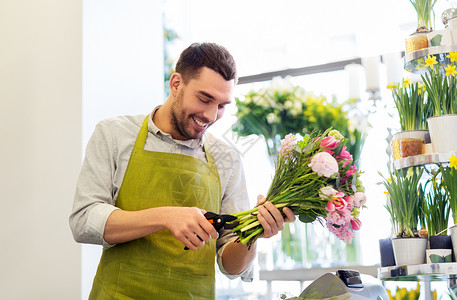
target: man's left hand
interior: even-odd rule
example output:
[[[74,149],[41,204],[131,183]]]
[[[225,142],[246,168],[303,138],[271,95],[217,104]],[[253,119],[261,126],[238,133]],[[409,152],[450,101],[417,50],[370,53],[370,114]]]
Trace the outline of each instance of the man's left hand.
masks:
[[[280,231],[284,229],[284,222],[291,222],[295,221],[295,216],[292,210],[286,207],[283,208],[283,211],[286,216],[284,218],[281,213],[271,202],[267,201],[263,195],[259,195],[257,198],[258,202],[257,203],[259,213],[257,217],[264,230],[263,234],[259,237],[265,238],[269,238],[275,235]]]

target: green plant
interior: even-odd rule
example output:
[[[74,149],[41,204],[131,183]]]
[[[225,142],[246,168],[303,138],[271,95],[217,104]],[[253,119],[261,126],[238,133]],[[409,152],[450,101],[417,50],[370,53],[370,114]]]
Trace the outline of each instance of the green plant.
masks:
[[[445,235],[449,220],[450,214],[450,209],[449,194],[444,192],[443,181],[438,182],[437,177],[439,175],[439,171],[438,173],[433,175],[427,182],[425,189],[430,185],[429,192],[425,194],[425,200],[423,204],[422,211],[423,222],[427,229],[429,235],[437,235],[439,232],[441,235]]]
[[[425,90],[425,85],[420,83],[411,84],[409,79],[404,79],[399,85],[388,85],[392,92],[392,94],[399,116],[401,129],[402,131],[428,129],[427,118],[432,117],[432,108],[426,103]]]
[[[447,56],[450,60],[451,63],[444,67],[439,66],[436,56],[430,55],[425,60],[427,67],[425,74],[421,76],[424,82],[427,92],[428,101],[431,105],[432,109],[432,116],[439,116],[445,114],[457,114],[457,81],[456,77],[457,73],[456,69],[457,65],[457,52],[451,52]]]
[[[434,20],[434,14],[433,10],[435,3],[436,5],[437,0],[410,0],[411,3],[416,11],[417,15],[417,19],[418,23],[417,28],[418,26],[417,31],[430,30],[432,29],[434,21],[432,18],[432,16]]]
[[[386,178],[379,172],[383,179],[383,184],[387,190],[388,204],[385,206],[390,215],[394,230],[397,237],[411,237],[418,236],[417,232],[419,221],[420,211],[423,204],[424,195],[421,184],[419,187],[419,181],[423,172],[423,168],[420,171],[410,168],[406,174],[396,170],[387,178]]]
[[[450,205],[450,208],[452,212],[454,224],[457,224],[457,159],[453,154],[450,160],[451,164],[448,166],[440,166],[440,172],[442,177],[443,187],[448,197]]]
[[[360,113],[350,117],[348,113],[356,111],[357,103],[351,100],[341,104],[334,98],[330,100],[323,96],[317,96],[301,87],[293,84],[288,76],[284,79],[276,76],[268,87],[249,91],[242,99],[235,98],[238,122],[232,128],[239,136],[258,135],[263,135],[270,155],[275,158],[280,145],[280,139],[290,133],[304,135],[314,131],[323,132],[330,127],[334,128],[347,138],[347,149],[353,156],[355,164],[357,165],[364,142],[368,125],[367,116]]]

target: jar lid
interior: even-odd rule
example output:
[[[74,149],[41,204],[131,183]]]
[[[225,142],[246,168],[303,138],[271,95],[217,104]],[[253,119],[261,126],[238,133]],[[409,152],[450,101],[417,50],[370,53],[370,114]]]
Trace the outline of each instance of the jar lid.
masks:
[[[445,10],[442,14],[442,20],[443,24],[447,25],[448,21],[449,20],[457,17],[457,8],[452,8]]]

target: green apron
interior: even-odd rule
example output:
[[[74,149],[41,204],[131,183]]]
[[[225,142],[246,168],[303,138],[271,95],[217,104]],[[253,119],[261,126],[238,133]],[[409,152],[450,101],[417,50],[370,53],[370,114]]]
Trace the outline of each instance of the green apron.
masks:
[[[103,252],[97,271],[89,299],[215,299],[215,262],[216,240],[212,240],[196,251],[184,250],[184,245],[167,230],[163,230],[154,234],[109,248]],[[144,150],[148,129],[148,116],[145,120],[136,139],[116,203],[119,208],[132,211],[163,206],[178,206],[197,207],[213,212],[220,213],[221,185],[215,162],[207,147],[205,147],[207,162],[191,156]]]

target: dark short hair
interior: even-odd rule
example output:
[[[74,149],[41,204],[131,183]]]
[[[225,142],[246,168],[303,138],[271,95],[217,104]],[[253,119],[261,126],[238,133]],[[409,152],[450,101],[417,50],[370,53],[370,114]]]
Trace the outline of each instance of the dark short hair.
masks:
[[[176,65],[176,72],[180,73],[185,83],[192,78],[198,77],[203,66],[211,69],[220,74],[225,80],[229,81],[233,79],[236,83],[237,79],[236,65],[234,59],[227,49],[215,43],[193,43],[181,53],[180,57]]]

